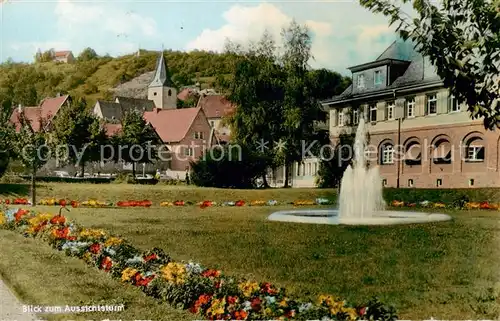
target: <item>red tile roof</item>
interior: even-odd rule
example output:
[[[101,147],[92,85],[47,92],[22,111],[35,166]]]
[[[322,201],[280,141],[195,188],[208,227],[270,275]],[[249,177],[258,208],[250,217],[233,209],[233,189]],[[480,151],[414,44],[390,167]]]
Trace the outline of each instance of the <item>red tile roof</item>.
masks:
[[[120,124],[106,123],[104,126],[105,131],[107,136],[110,137],[118,133],[122,130],[122,125]]]
[[[67,100],[70,96],[68,95],[52,98],[48,98],[44,99],[38,107],[22,107],[27,117],[30,121],[35,131],[40,130],[40,119],[43,119],[45,121],[50,121],[57,113],[61,107]],[[20,126],[19,119],[19,113],[18,108],[15,108],[11,116],[10,121],[16,126],[16,130],[19,130]]]
[[[185,101],[190,98],[194,96],[195,94],[194,90],[191,88],[184,88],[184,89],[180,91],[180,92],[177,96],[178,99],[184,101]]]
[[[65,95],[63,96],[52,98],[47,98],[43,100],[40,106],[42,111],[42,118],[49,120],[50,119],[54,116],[56,115],[60,108],[66,101],[68,99],[69,95]]]
[[[71,51],[56,51],[55,53],[54,51],[54,56],[57,57],[66,57],[70,55],[71,53]]]
[[[143,118],[153,126],[160,137],[165,143],[171,143],[180,142],[187,134],[192,124],[196,117],[200,112],[202,108],[185,108],[181,109],[174,109],[168,110],[156,109],[150,112],[145,112]]]
[[[33,130],[38,131],[40,130],[41,111],[41,107],[23,107],[22,110],[26,117],[30,122],[33,129]],[[10,120],[15,126],[17,132],[18,131],[19,131],[21,126],[20,125],[19,118],[20,114],[18,108],[15,108],[12,113]]]
[[[201,97],[198,103],[198,107],[203,108],[207,118],[221,118],[228,115],[234,111],[235,106],[222,95],[206,95],[208,96]]]

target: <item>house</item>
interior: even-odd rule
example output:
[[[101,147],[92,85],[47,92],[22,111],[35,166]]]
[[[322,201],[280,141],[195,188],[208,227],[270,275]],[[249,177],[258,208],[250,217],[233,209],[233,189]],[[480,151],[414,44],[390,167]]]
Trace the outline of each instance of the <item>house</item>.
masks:
[[[155,107],[154,102],[149,100],[117,96],[114,102],[99,100],[96,103],[94,107],[93,112],[96,116],[105,120],[106,122],[115,123],[121,122],[121,121],[126,113],[134,110],[142,113],[146,111],[152,111]]]
[[[213,140],[214,134],[207,120],[207,118],[202,108],[196,107],[194,108],[172,109],[166,109],[156,108],[152,111],[143,113],[145,120],[153,126],[170,153],[170,169],[167,174],[171,176],[183,178],[187,169],[190,167],[190,162],[195,160],[202,156],[207,148],[213,145]]]
[[[71,102],[71,97],[68,95],[62,95],[62,96],[58,94],[56,97],[50,98],[46,98],[41,102],[39,106],[24,107],[20,105],[15,109],[13,111],[11,115],[10,120],[16,127],[16,131],[20,131],[20,124],[19,119],[20,113],[24,113],[27,118],[30,122],[35,131],[43,130],[40,127],[42,119],[45,126],[44,130],[50,130],[51,123],[56,116],[60,109],[64,106],[68,106]]]
[[[72,51],[54,51],[53,54],[53,61],[57,62],[68,63],[72,63],[75,61],[75,57],[73,55]]]
[[[370,166],[379,166],[383,186],[390,187],[441,188],[500,187],[500,135],[498,130],[492,131],[485,130],[481,119],[472,119],[465,105],[458,102],[445,87],[432,64],[415,50],[413,43],[397,40],[375,60],[357,65],[349,68],[352,74],[352,85],[341,94],[323,102],[323,106],[329,110],[329,129],[331,140],[335,144],[341,134],[353,132],[361,117],[365,118],[369,134]]]
[[[223,123],[223,118],[228,116],[235,111],[235,106],[222,95],[202,95],[198,101],[197,107],[202,108],[210,124],[211,128],[214,128],[217,140],[221,143],[228,143],[230,140],[231,131],[229,126]]]

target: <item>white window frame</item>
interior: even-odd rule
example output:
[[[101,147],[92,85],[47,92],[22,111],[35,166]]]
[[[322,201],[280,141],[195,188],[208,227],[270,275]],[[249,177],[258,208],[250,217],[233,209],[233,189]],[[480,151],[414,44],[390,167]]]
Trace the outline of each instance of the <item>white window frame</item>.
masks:
[[[455,113],[460,111],[460,106],[458,102],[455,98],[455,96],[451,94],[450,96],[449,94],[449,113]],[[454,104],[456,104],[456,109],[454,109]]]
[[[436,181],[436,185],[437,187],[441,187],[443,184],[443,180],[441,179],[437,179]]]
[[[407,118],[414,118],[415,116],[415,108],[416,104],[415,97],[411,97],[406,99],[407,112],[406,110],[407,116],[406,114]]]
[[[359,109],[353,109],[352,114],[353,112],[353,125],[355,125],[359,124]]]
[[[484,156],[483,158],[479,158],[478,155],[480,150],[483,149],[484,151],[484,146],[468,146],[467,149],[467,161],[472,162],[483,162],[484,160]]]
[[[342,127],[345,126],[345,116],[344,112],[340,110],[338,113],[338,127]]]
[[[427,106],[427,115],[433,116],[431,115],[437,115],[437,113],[438,105],[437,107],[438,102],[437,98],[437,94],[433,93],[435,94],[429,94],[426,96],[427,100],[426,102]],[[435,103],[435,108],[434,112],[431,112],[431,103]]]
[[[357,87],[360,88],[365,88],[365,79],[364,74],[359,74],[357,77]]]
[[[369,118],[370,122],[376,122],[377,120],[377,105],[375,104],[369,106]],[[372,114],[373,110],[375,113],[374,113],[375,115],[375,119],[372,119]]]
[[[389,101],[391,102],[388,102],[386,107],[387,115],[387,120],[394,120],[395,118],[395,102],[393,101]]]
[[[414,186],[414,182],[413,179],[408,179],[408,187],[413,187]]]
[[[193,157],[194,155],[194,151],[193,147],[186,147],[184,151],[184,155],[187,156]]]
[[[387,144],[383,146],[382,153],[382,165],[387,165],[394,164],[394,152],[395,152],[394,148],[392,144]]]
[[[374,72],[374,85],[381,85],[382,83],[382,72],[381,70],[377,70],[375,71]],[[378,76],[380,77],[377,77]]]

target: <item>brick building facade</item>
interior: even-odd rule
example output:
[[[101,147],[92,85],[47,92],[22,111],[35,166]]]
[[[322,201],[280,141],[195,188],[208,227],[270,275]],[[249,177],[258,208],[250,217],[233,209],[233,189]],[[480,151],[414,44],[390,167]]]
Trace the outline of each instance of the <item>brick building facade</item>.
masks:
[[[329,128],[332,141],[335,144],[341,134],[353,133],[360,117],[364,117],[368,127],[370,166],[379,166],[383,185],[389,187],[444,188],[500,187],[500,134],[498,130],[493,131],[485,130],[481,120],[472,120],[465,104],[459,104],[444,86],[431,64],[414,50],[411,43],[396,40],[377,60],[362,65],[351,67],[353,83],[343,94],[322,103],[329,111]]]

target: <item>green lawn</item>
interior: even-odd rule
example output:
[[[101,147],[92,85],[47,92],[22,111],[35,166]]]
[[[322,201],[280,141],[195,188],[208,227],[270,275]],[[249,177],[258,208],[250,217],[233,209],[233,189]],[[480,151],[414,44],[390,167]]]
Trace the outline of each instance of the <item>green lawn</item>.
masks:
[[[67,216],[86,226],[103,228],[126,238],[142,250],[158,246],[178,260],[193,260],[235,275],[270,281],[286,287],[296,296],[313,297],[325,293],[339,295],[352,302],[361,303],[376,295],[384,302],[396,306],[400,319],[422,319],[432,317],[439,319],[498,319],[500,302],[498,291],[500,212],[478,211],[448,211],[454,218],[452,222],[388,227],[348,227],[269,222],[265,218],[272,212],[286,207],[207,208],[203,210],[193,206],[187,207],[139,209],[71,209]],[[83,263],[54,252],[49,247],[7,232],[1,232],[0,256],[14,259],[1,261],[0,272],[23,299],[44,304],[51,300],[52,304],[116,298],[134,303],[126,313],[138,315],[151,303],[153,315],[176,313],[163,306],[164,311],[136,291],[110,280],[101,272],[85,267]],[[282,201],[313,198],[333,191],[307,190],[233,191],[213,189],[194,189],[183,187],[112,185],[73,185],[61,184],[39,189],[47,196],[96,197],[100,199],[115,200],[128,198],[160,200],[182,198],[186,200],[213,199],[277,199]],[[55,207],[39,207],[43,211],[57,212]],[[79,290],[82,286],[86,289],[82,294]],[[186,319],[180,315],[174,319]]]

